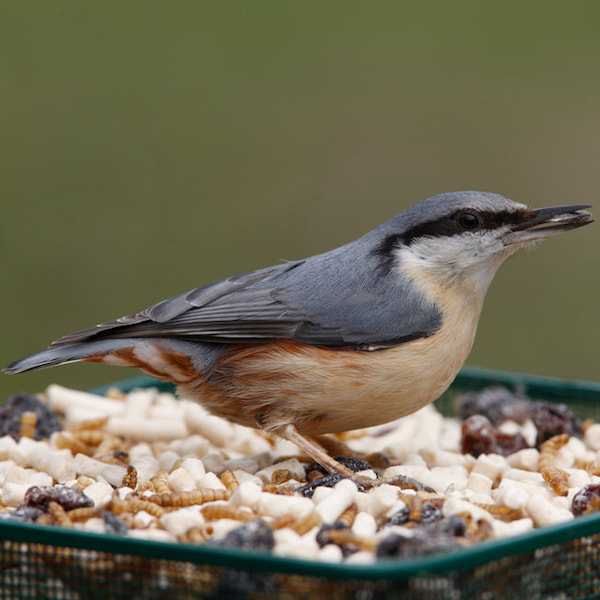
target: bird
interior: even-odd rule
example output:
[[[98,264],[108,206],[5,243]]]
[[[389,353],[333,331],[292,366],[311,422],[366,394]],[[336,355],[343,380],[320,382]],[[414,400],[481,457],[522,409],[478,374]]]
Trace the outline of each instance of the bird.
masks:
[[[492,192],[462,191],[437,195],[421,201],[350,243],[308,258],[285,262],[204,285],[153,305],[140,312],[63,336],[42,351],[15,361],[4,368],[4,373],[19,373],[78,361],[136,367],[152,376],[175,383],[181,396],[201,403],[209,412],[241,425],[257,428],[291,441],[330,472],[352,477],[354,472],[331,456],[313,436],[381,425],[412,413],[434,401],[448,388],[470,353],[486,292],[499,266],[514,252],[534,242],[594,222],[589,205],[568,205],[534,209]]]

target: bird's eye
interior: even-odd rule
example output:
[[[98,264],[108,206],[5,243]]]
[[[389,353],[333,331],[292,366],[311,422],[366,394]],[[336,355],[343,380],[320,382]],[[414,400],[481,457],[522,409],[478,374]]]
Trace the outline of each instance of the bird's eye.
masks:
[[[472,230],[478,227],[481,223],[479,215],[473,212],[460,212],[457,217],[457,222],[461,229],[466,230]]]

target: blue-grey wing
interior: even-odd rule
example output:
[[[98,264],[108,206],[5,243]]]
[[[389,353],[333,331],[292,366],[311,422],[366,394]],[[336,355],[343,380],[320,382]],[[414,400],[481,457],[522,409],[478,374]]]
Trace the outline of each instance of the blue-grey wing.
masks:
[[[324,347],[386,347],[432,334],[440,326],[440,312],[412,283],[392,273],[379,272],[377,257],[363,246],[353,243],[324,254],[255,271],[213,283],[158,303],[139,313],[68,335],[56,341],[54,346],[96,339],[135,337],[167,337],[221,343],[254,343],[281,338]]]

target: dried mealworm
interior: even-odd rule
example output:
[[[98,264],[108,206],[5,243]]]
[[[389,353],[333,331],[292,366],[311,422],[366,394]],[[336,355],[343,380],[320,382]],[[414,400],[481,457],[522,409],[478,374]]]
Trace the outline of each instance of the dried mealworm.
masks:
[[[225,486],[227,490],[231,492],[235,491],[239,487],[239,483],[234,473],[230,470],[225,470],[221,476],[221,480]]]
[[[132,465],[128,465],[126,474],[123,476],[122,483],[123,486],[128,487],[132,489],[136,489],[138,481],[138,476],[136,468]]]
[[[229,519],[241,521],[247,521],[256,517],[250,509],[243,507],[232,506],[225,504],[207,504],[200,509],[203,516],[208,520]]]
[[[569,436],[563,433],[550,438],[543,443],[540,450],[540,455],[538,465],[540,473],[544,467],[552,466],[556,458],[558,452],[569,440]]]
[[[85,430],[93,430],[100,429],[106,425],[109,419],[109,416],[105,416],[92,419],[86,420],[73,424],[69,429],[74,432],[77,432]]]
[[[349,527],[351,527],[358,513],[358,507],[353,503],[342,513],[338,519],[338,521]]]
[[[62,506],[56,502],[52,501],[48,505],[47,511],[53,518],[55,522],[59,525],[66,527],[72,527],[72,522],[70,518]]]
[[[171,491],[168,485],[166,478],[167,477],[166,473],[161,471],[156,475],[150,478],[150,482],[153,486],[154,490],[157,494],[170,493]]]
[[[294,531],[300,535],[303,535],[315,527],[319,526],[321,523],[321,519],[319,515],[314,510],[304,517],[298,520],[290,526]]]
[[[205,489],[203,490],[194,490],[190,492],[171,492],[151,495],[148,499],[151,502],[163,507],[183,507],[202,504],[219,500],[228,500],[232,493],[228,490],[221,490]]]
[[[26,411],[21,414],[20,419],[20,426],[19,433],[20,437],[24,437],[34,439],[35,437],[37,423],[38,421],[36,413],[31,411]]]
[[[332,544],[333,543],[342,546],[354,546],[370,552],[374,552],[376,544],[374,539],[356,535],[349,528],[336,529],[338,530],[333,529],[328,532],[328,537]]]
[[[556,495],[561,496],[566,496],[568,492],[568,474],[561,469],[553,466],[546,466],[541,469],[541,473],[543,478],[550,486]]]
[[[294,474],[290,470],[286,469],[279,469],[272,472],[271,478],[271,483],[274,485],[280,485],[285,482],[295,478]]]
[[[132,512],[135,513],[142,511],[144,511],[157,518],[159,518],[165,513],[165,509],[161,506],[153,502],[147,500],[143,500],[138,498],[129,498],[126,503],[127,509]]]
[[[74,522],[82,521],[86,521],[91,518],[99,516],[99,511],[94,507],[82,507],[71,510],[66,513],[69,519]]]

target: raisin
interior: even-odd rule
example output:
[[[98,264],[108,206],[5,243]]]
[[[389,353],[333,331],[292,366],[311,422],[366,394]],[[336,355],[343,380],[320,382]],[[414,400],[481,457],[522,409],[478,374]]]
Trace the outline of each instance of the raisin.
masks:
[[[346,524],[336,521],[332,523],[323,524],[318,531],[316,536],[316,540],[320,547],[322,547],[330,543],[332,543],[329,534],[330,531],[345,529],[349,530],[351,528]]]
[[[582,488],[574,495],[571,508],[574,515],[578,516],[584,514],[594,512],[600,510],[600,484],[594,483],[586,485]]]
[[[345,477],[337,472],[333,474],[330,474],[319,477],[311,481],[298,487],[296,491],[300,493],[305,497],[312,498],[316,488],[321,486],[328,487],[333,487]]]
[[[345,457],[339,456],[334,458],[336,460],[353,471],[356,472],[372,469],[371,465],[367,462],[354,457]],[[314,470],[321,471],[326,476],[328,473],[325,468],[317,462],[312,462],[304,468],[307,475]]]
[[[407,558],[420,556],[443,552],[458,548],[460,545],[455,536],[450,535],[446,533],[435,533],[429,532],[427,527],[414,528],[414,536],[408,537],[396,533],[392,533],[382,539],[377,546],[376,553],[377,558]]]
[[[536,427],[538,432],[536,443],[538,450],[542,443],[550,438],[563,433],[573,437],[577,437],[581,439],[583,436],[583,427],[581,422],[565,404],[553,404],[545,402],[534,402],[530,409],[530,416]]]
[[[461,445],[463,454],[470,454],[475,457],[481,454],[498,454],[503,456],[507,456],[515,452],[530,447],[521,433],[511,434],[506,434],[494,427],[486,417],[479,415],[474,415],[463,421],[462,427]]]
[[[42,515],[44,511],[38,508],[34,507],[27,506],[22,503],[16,510],[11,513],[8,513],[9,517],[15,519],[25,522],[32,522],[36,521],[38,517]]]
[[[471,416],[477,414],[487,417],[492,424],[497,426],[509,420],[522,424],[528,418],[531,400],[526,396],[503,387],[490,387],[477,392],[466,394],[460,398],[458,412],[461,419],[466,419]]]
[[[55,486],[33,486],[26,491],[24,499],[24,504],[29,507],[34,507],[46,511],[50,502],[56,502],[66,511],[72,510],[76,508],[89,507],[94,505],[93,501],[85,495],[83,491],[77,488],[70,488],[63,485],[57,485]]]
[[[430,502],[425,502],[421,508],[420,523],[425,524],[430,524],[439,521],[443,518],[442,509]]]
[[[102,511],[102,518],[104,522],[106,528],[106,532],[108,533],[120,535],[126,535],[129,530],[129,526],[115,514],[109,511]]]
[[[410,518],[410,510],[408,507],[404,507],[391,515],[388,520],[387,525],[404,525],[409,522]]]
[[[249,550],[268,552],[273,548],[275,543],[273,533],[271,529],[264,520],[259,519],[255,519],[244,524],[234,529],[222,538],[210,542],[211,545],[222,547],[237,548]]]
[[[61,430],[61,427],[58,416],[52,409],[33,395],[22,393],[9,397],[0,409],[0,436],[10,435],[14,439],[18,441],[20,437],[21,417],[22,413],[27,412],[34,412],[37,418],[34,439],[37,440],[47,439],[54,433]]]
[[[455,514],[447,518],[433,522],[419,522],[413,530],[413,534],[410,538],[397,533],[392,533],[381,540],[376,549],[376,557],[381,558],[407,558],[443,552],[461,547],[457,537],[465,536],[466,524],[464,520]]]

